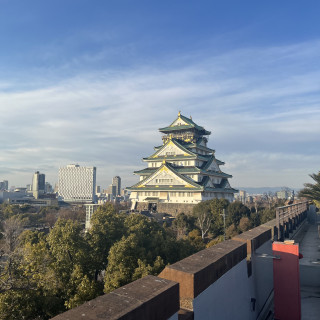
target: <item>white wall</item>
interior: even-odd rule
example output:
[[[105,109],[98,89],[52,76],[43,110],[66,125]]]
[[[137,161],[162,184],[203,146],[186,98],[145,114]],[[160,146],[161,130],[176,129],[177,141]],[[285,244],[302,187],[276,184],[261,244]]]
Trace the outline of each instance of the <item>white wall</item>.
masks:
[[[272,255],[272,250],[271,241],[268,241],[256,250],[252,257],[252,274],[248,277],[247,264],[246,258],[240,262],[194,299],[194,320],[213,319],[235,320],[240,319],[250,320],[256,319],[273,289],[273,260],[269,258],[263,258],[260,254],[265,254]],[[252,298],[256,299],[254,311],[251,301]]]
[[[252,268],[254,280],[255,290],[257,302],[256,308],[259,312],[268,298],[273,289],[273,259],[269,257],[273,256],[272,248],[272,244],[271,239],[257,249],[252,257]],[[267,254],[268,257],[262,257],[261,254]]]
[[[256,319],[256,312],[251,311],[250,307],[251,303],[251,298],[254,297],[254,286],[252,277],[248,278],[247,273],[247,263],[245,259],[231,269],[197,297],[194,300],[194,320],[215,319],[231,319],[229,320],[243,319],[247,320]]]

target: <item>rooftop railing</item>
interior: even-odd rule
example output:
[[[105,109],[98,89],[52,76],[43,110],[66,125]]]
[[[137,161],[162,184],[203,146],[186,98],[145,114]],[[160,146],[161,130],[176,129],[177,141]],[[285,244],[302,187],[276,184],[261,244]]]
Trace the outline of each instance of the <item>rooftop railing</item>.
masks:
[[[284,238],[289,236],[289,232],[290,234],[296,225],[299,224],[300,220],[305,218],[306,213],[308,209],[309,201],[304,201],[298,203],[276,208],[276,224],[278,232],[277,236],[277,240],[283,240]]]

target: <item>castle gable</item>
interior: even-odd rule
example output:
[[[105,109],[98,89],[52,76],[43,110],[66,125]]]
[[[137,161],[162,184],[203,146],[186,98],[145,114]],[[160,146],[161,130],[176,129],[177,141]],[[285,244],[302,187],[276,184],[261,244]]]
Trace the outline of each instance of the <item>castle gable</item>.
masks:
[[[183,148],[176,143],[175,143],[171,140],[161,149],[155,154],[155,155],[159,157],[164,156],[186,155],[188,156],[193,155],[193,154],[184,148]]]
[[[187,122],[182,119],[180,118],[182,117],[178,117],[170,126],[171,127],[185,125],[189,125]]]
[[[194,188],[200,188],[200,186],[199,185],[178,173],[174,172],[167,164],[163,164],[157,171],[152,174],[146,179],[135,185],[134,187],[139,188],[152,187],[154,188],[158,186],[164,186]]]

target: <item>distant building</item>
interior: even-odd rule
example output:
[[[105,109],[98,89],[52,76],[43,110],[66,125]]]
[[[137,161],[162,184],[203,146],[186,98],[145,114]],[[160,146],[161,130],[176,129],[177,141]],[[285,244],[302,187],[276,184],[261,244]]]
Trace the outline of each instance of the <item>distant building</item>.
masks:
[[[109,198],[110,198],[110,196],[112,201],[115,197],[116,199],[117,194],[117,190],[116,185],[111,184],[108,188],[107,191],[108,196],[109,194]]]
[[[290,198],[292,194],[292,193],[287,190],[281,190],[283,191],[278,191],[276,194],[278,199],[282,199],[286,200]]]
[[[253,202],[253,197],[249,195],[248,195],[246,199],[246,201],[248,204],[252,204]]]
[[[242,190],[239,190],[239,201],[241,201],[244,205],[246,202],[246,191]]]
[[[184,116],[179,112],[178,116],[169,126],[159,129],[162,134],[163,145],[155,147],[155,152],[150,156],[142,159],[147,163],[147,168],[134,172],[136,174],[140,176],[140,181],[134,185],[127,189],[131,191],[130,198],[132,202],[132,208],[139,211],[146,210],[161,212],[165,212],[176,216],[179,212],[191,213],[194,206],[198,203],[205,200],[224,198],[232,202],[234,198],[234,193],[239,191],[232,188],[228,180],[232,176],[223,172],[219,167],[225,163],[215,158],[215,151],[207,146],[208,137],[211,133],[195,123],[192,119]]]
[[[0,183],[0,191],[8,191],[9,190],[8,187],[8,182],[9,181],[5,180],[1,182]]]
[[[1,202],[12,204],[23,204],[30,200],[28,199],[30,199],[26,193],[25,188],[17,188],[17,191],[0,191],[0,202],[3,203]]]
[[[58,193],[62,200],[66,202],[83,203],[90,203],[95,202],[96,176],[96,167],[80,167],[79,165],[71,164],[66,167],[59,168],[59,172]]]
[[[90,229],[91,225],[91,218],[94,212],[99,208],[100,204],[85,204],[86,212],[86,218],[85,227],[85,231],[88,231]]]
[[[116,196],[120,196],[121,194],[121,178],[119,176],[115,176],[112,180],[112,185],[116,186]]]
[[[53,189],[52,185],[48,182],[46,182],[45,185],[45,193],[53,193]]]
[[[32,186],[32,190],[34,198],[37,199],[38,199],[40,194],[44,194],[45,192],[45,174],[42,174],[38,171],[36,171],[33,176]]]

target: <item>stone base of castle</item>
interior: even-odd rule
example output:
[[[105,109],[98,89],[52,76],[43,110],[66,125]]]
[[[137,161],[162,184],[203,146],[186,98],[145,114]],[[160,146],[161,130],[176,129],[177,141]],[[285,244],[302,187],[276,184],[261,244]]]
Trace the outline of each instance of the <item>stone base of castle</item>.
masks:
[[[173,216],[177,216],[180,213],[188,214],[192,214],[195,204],[167,203],[158,203],[157,206],[157,212],[161,213],[165,213],[169,214]],[[138,202],[135,209],[139,211],[145,211],[149,210],[149,203],[147,202]]]

